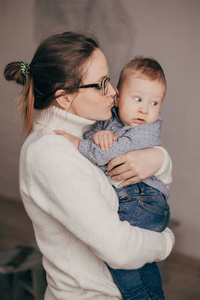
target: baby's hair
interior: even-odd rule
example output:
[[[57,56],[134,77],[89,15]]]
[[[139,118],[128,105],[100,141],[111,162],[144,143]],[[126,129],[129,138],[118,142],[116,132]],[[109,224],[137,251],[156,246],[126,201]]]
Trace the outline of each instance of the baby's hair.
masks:
[[[156,80],[163,82],[164,85],[167,86],[165,75],[163,70],[161,66],[155,59],[141,56],[137,56],[132,60],[125,65],[120,74],[119,80],[117,86],[118,90],[119,89],[122,83],[126,78],[128,74],[133,74],[137,77],[143,77],[153,81]]]
[[[8,64],[5,69],[4,74],[6,80],[15,82],[24,86],[19,98],[19,103],[17,108],[21,110],[21,114],[23,119],[23,133],[29,134],[31,132],[33,124],[33,116],[34,108],[41,110],[50,106],[55,98],[55,94],[57,90],[62,90],[67,94],[71,94],[77,92],[82,81],[85,69],[84,67],[88,60],[96,49],[99,48],[97,40],[93,37],[73,32],[64,32],[64,33],[54,35],[48,38],[40,44],[31,62],[29,63],[21,61]]]

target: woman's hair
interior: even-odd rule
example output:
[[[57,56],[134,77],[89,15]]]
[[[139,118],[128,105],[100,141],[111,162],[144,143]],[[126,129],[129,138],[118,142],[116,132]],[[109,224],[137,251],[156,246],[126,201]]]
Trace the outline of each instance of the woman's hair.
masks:
[[[32,129],[34,108],[42,110],[50,106],[55,97],[55,92],[60,89],[64,90],[69,94],[77,92],[82,80],[85,64],[96,48],[99,48],[98,42],[92,37],[78,33],[70,32],[64,32],[64,33],[51,36],[40,44],[30,64],[26,62],[12,62],[6,66],[4,73],[6,80],[10,81],[12,80],[19,84],[23,85],[24,87],[19,97],[19,103],[17,108],[21,110],[21,115],[23,119],[23,132],[29,134]]]
[[[155,59],[151,58],[147,58],[142,56],[137,56],[139,57],[136,57],[128,63],[125,66],[122,70],[120,74],[119,80],[117,86],[118,90],[119,89],[123,81],[126,79],[127,75],[132,74],[136,75],[138,77],[144,77],[148,79],[153,81],[156,80],[163,82],[164,85],[167,86],[165,75],[163,70],[161,66]]]

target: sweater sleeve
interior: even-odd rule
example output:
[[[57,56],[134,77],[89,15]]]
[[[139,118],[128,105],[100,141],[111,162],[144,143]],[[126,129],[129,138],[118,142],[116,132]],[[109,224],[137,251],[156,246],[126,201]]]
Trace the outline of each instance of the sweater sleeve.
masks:
[[[27,149],[26,160],[27,169],[26,173],[28,184],[28,190],[26,191],[32,199],[41,210],[51,216],[61,224],[75,236],[83,242],[101,259],[114,268],[132,269],[140,267],[146,263],[163,260],[170,254],[174,241],[173,233],[168,229],[161,233],[151,231],[132,226],[126,221],[120,222],[117,212],[112,209],[106,199],[99,180],[102,176],[108,185],[110,184],[104,174],[80,154],[69,141],[62,137],[54,134],[49,134],[38,139]],[[109,185],[107,197],[116,197],[113,191]]]
[[[169,185],[172,181],[172,162],[170,157],[166,149],[162,147],[154,147],[160,149],[164,152],[165,158],[164,162],[161,168],[155,175],[157,178],[167,185]]]
[[[117,141],[113,142],[112,147],[105,151],[102,151],[98,145],[96,145],[94,141],[88,139],[84,139],[80,141],[79,148],[80,153],[91,161],[99,166],[107,165],[109,161],[114,158],[130,151],[159,146],[161,143],[160,133],[162,121],[160,117],[156,122],[135,127],[130,127],[130,126],[122,128],[123,133],[118,137]]]

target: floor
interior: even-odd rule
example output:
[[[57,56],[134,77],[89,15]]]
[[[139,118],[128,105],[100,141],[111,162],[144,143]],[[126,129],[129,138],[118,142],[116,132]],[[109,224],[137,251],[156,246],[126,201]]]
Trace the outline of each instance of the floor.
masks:
[[[176,253],[172,253],[166,261],[160,265],[164,283],[163,286],[165,292],[166,300],[200,300],[200,261]],[[0,251],[4,251],[12,248],[18,245],[31,245],[35,243],[33,231],[31,223],[23,207],[22,203],[10,200],[0,197],[0,207],[1,205],[0,214]],[[27,298],[21,299],[19,300],[28,300],[28,295]],[[1,300],[5,298],[0,297]]]
[[[200,262],[197,260],[173,253],[166,261],[166,265],[167,269],[168,279],[167,283],[165,283],[163,287],[165,292],[166,300],[200,300]]]

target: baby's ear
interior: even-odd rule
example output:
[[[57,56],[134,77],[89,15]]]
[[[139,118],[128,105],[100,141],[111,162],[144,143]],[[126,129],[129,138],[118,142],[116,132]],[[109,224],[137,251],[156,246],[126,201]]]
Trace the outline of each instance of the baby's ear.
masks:
[[[117,106],[118,108],[119,95],[119,91],[116,87],[115,89],[116,93],[114,100],[116,108]]]

